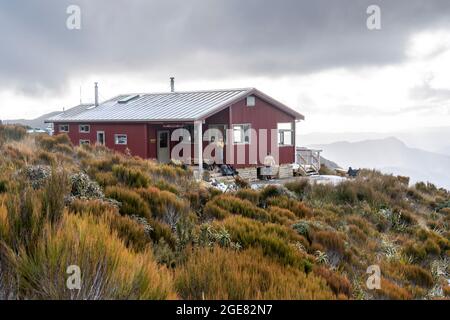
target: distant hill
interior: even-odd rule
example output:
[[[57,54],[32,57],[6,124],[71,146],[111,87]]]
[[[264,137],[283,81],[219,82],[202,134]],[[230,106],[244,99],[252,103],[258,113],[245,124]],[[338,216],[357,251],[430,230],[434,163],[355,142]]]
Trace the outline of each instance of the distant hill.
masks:
[[[321,144],[328,144],[341,141],[355,142],[365,140],[374,140],[383,139],[391,137],[396,137],[410,147],[437,153],[441,153],[450,156],[450,144],[449,140],[450,134],[450,126],[448,127],[441,127],[419,128],[410,131],[408,130],[388,132],[357,132],[329,133],[321,132],[306,134],[301,134],[297,136],[297,141],[303,146]]]
[[[421,181],[429,181],[436,184],[441,187],[450,188],[450,156],[440,154],[426,151],[416,148],[411,148],[397,138],[389,138],[374,140],[367,140],[356,142],[337,142],[329,144],[313,145],[311,147],[318,148],[323,150],[323,156],[334,161],[345,168],[351,167],[356,168],[374,168],[386,173],[409,176],[412,182]]]
[[[4,124],[18,124],[26,126],[33,128],[45,129],[47,126],[44,122],[46,119],[61,113],[61,111],[57,111],[49,113],[48,113],[41,116],[37,118],[29,120],[27,119],[4,120],[3,121]]]

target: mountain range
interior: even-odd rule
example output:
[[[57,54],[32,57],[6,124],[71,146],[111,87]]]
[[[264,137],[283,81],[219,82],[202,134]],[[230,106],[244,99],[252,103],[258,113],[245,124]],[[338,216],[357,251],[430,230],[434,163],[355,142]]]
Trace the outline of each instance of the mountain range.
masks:
[[[450,156],[450,126],[446,127],[418,128],[412,130],[408,130],[384,132],[360,132],[328,133],[322,132],[306,134],[301,134],[297,136],[298,140],[302,146],[321,144],[328,144],[340,141],[355,142],[366,140],[374,140],[383,139],[391,137],[395,137],[402,141],[408,146],[412,148],[416,148],[436,153],[440,153]]]
[[[385,173],[389,173],[400,175],[409,176],[412,183],[419,181],[428,181],[445,188],[450,189],[450,155],[437,153],[410,147],[395,136],[382,139],[364,140],[355,142],[343,141],[326,144],[314,144],[309,146],[311,147],[324,150],[322,154],[326,159],[331,159],[342,167],[364,168],[377,169]]]
[[[47,124],[43,122],[49,118],[62,112],[60,111],[56,111],[54,112],[48,113],[34,119],[23,119],[5,120],[1,121],[5,124],[18,124],[22,125],[27,126],[34,129],[43,129],[47,128]]]

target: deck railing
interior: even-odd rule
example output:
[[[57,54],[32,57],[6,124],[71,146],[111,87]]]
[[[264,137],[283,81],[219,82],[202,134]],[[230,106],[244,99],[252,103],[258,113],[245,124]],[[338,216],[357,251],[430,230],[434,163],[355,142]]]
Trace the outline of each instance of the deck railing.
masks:
[[[321,161],[320,154],[323,150],[310,149],[302,147],[296,147],[296,162],[300,167],[306,174],[318,174],[321,166]]]

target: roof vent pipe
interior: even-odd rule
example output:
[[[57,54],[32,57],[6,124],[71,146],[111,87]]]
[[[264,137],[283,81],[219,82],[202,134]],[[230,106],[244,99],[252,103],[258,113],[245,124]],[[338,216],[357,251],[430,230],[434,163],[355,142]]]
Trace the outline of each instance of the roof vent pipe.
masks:
[[[95,82],[95,101],[94,103],[96,108],[99,104],[99,100],[98,87],[98,82]]]
[[[175,79],[174,77],[170,77],[170,84],[171,92],[175,92]]]

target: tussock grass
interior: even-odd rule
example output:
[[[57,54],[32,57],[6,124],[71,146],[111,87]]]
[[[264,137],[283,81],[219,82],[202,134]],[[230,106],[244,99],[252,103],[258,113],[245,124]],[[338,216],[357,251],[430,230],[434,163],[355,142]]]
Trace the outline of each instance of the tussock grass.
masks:
[[[192,254],[186,264],[180,268],[176,275],[176,287],[181,297],[187,299],[299,299],[333,299],[334,295],[323,280],[311,274],[307,275],[297,269],[290,267],[283,267],[265,258],[260,250],[253,249],[237,252],[217,248],[211,249],[199,249]]]

